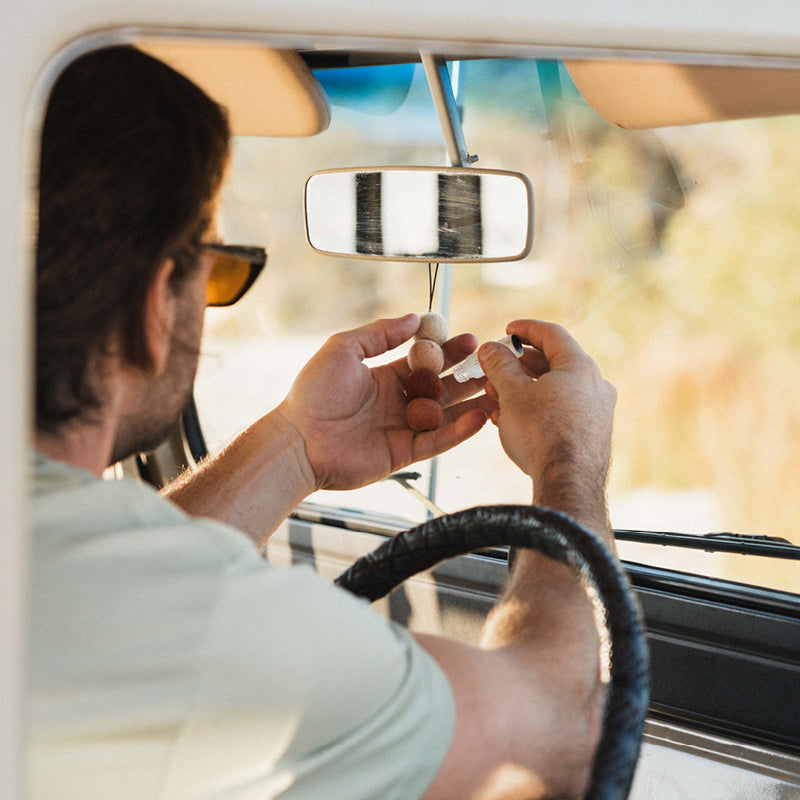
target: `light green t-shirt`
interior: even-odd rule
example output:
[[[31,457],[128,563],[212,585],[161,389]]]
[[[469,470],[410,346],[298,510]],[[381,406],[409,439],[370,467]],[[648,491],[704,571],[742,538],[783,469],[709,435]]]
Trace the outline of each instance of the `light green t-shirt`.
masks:
[[[419,798],[435,774],[449,746],[455,717],[450,687],[440,669],[403,628],[386,622],[364,603],[325,582],[308,567],[276,568],[265,563],[245,536],[222,525],[188,517],[149,487],[132,480],[102,481],[73,468],[36,456],[31,590],[29,692],[30,737],[29,758],[30,797],[34,800],[158,798],[348,798]]]

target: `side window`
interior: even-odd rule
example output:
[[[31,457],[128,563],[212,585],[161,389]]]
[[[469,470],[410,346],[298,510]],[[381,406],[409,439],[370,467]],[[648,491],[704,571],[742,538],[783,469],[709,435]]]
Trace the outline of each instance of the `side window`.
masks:
[[[800,546],[794,497],[800,481],[800,377],[793,367],[800,355],[800,284],[796,253],[800,252],[800,118],[780,117],[645,131],[623,131],[606,124],[581,100],[562,64],[555,62],[489,60],[460,63],[458,78],[467,147],[483,166],[526,172],[535,189],[536,229],[532,254],[522,262],[455,266],[440,275],[437,299],[448,310],[451,332],[472,331],[482,340],[502,337],[507,320],[530,316],[562,322],[594,358],[619,392],[610,493],[611,520],[616,528],[693,533],[724,531],[780,537]],[[197,389],[201,418],[211,450],[282,399],[298,369],[330,333],[383,316],[428,309],[428,277],[426,265],[336,259],[315,254],[303,240],[302,187],[310,171],[338,166],[444,164],[444,147],[421,68],[404,65],[390,68],[360,68],[322,76],[334,101],[332,128],[311,140],[245,139],[236,141],[231,183],[224,200],[226,241],[267,245],[270,263],[252,292],[234,309],[210,309]],[[408,467],[421,477],[406,479],[446,513],[475,504],[530,501],[529,482],[505,458],[492,425],[474,439],[431,464]],[[622,543],[623,557],[797,592],[796,564]],[[318,493],[312,501],[397,515],[413,523],[425,519],[429,508],[395,480],[352,493]],[[393,91],[375,90],[385,80]]]

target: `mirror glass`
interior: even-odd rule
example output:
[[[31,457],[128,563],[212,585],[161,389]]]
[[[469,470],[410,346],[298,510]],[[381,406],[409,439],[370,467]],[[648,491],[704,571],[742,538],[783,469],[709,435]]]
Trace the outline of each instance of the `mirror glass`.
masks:
[[[313,248],[327,254],[387,260],[442,262],[482,262],[516,260],[526,256],[531,248],[533,213],[532,192],[528,178],[518,173],[483,169],[382,167],[369,169],[328,170],[312,174],[306,183],[305,206],[307,239]]]

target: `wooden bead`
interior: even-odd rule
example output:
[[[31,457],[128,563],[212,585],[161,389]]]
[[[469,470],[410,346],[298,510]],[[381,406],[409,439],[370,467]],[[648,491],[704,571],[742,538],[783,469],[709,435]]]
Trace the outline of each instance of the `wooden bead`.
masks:
[[[409,368],[413,371],[420,370],[430,370],[438,375],[442,370],[444,366],[444,353],[440,345],[434,341],[427,339],[421,339],[414,342],[409,350],[407,359]]]
[[[443,421],[443,411],[441,406],[434,400],[428,398],[420,397],[410,401],[406,408],[406,420],[410,428],[416,432],[434,430],[440,427]]]
[[[434,400],[438,400],[443,391],[443,386],[441,378],[434,372],[430,370],[419,370],[411,372],[404,382],[404,390],[408,400],[413,400],[421,397]]]
[[[432,312],[428,312],[420,315],[420,325],[414,337],[417,340],[431,340],[440,345],[444,344],[448,337],[448,327],[447,322],[442,315]]]

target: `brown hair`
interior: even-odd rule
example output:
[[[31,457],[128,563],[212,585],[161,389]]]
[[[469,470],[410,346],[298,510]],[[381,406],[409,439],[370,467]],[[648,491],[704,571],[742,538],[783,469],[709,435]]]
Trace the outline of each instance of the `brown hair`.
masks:
[[[190,81],[161,62],[124,45],[93,51],[72,62],[59,77],[50,96],[42,133],[37,254],[36,428],[49,432],[101,405],[96,362],[107,350],[112,334],[118,335],[123,358],[136,366],[150,367],[142,316],[147,288],[165,257],[175,259],[174,287],[197,267],[202,238],[211,221],[211,204],[219,188],[228,157],[229,130],[225,112]]]

